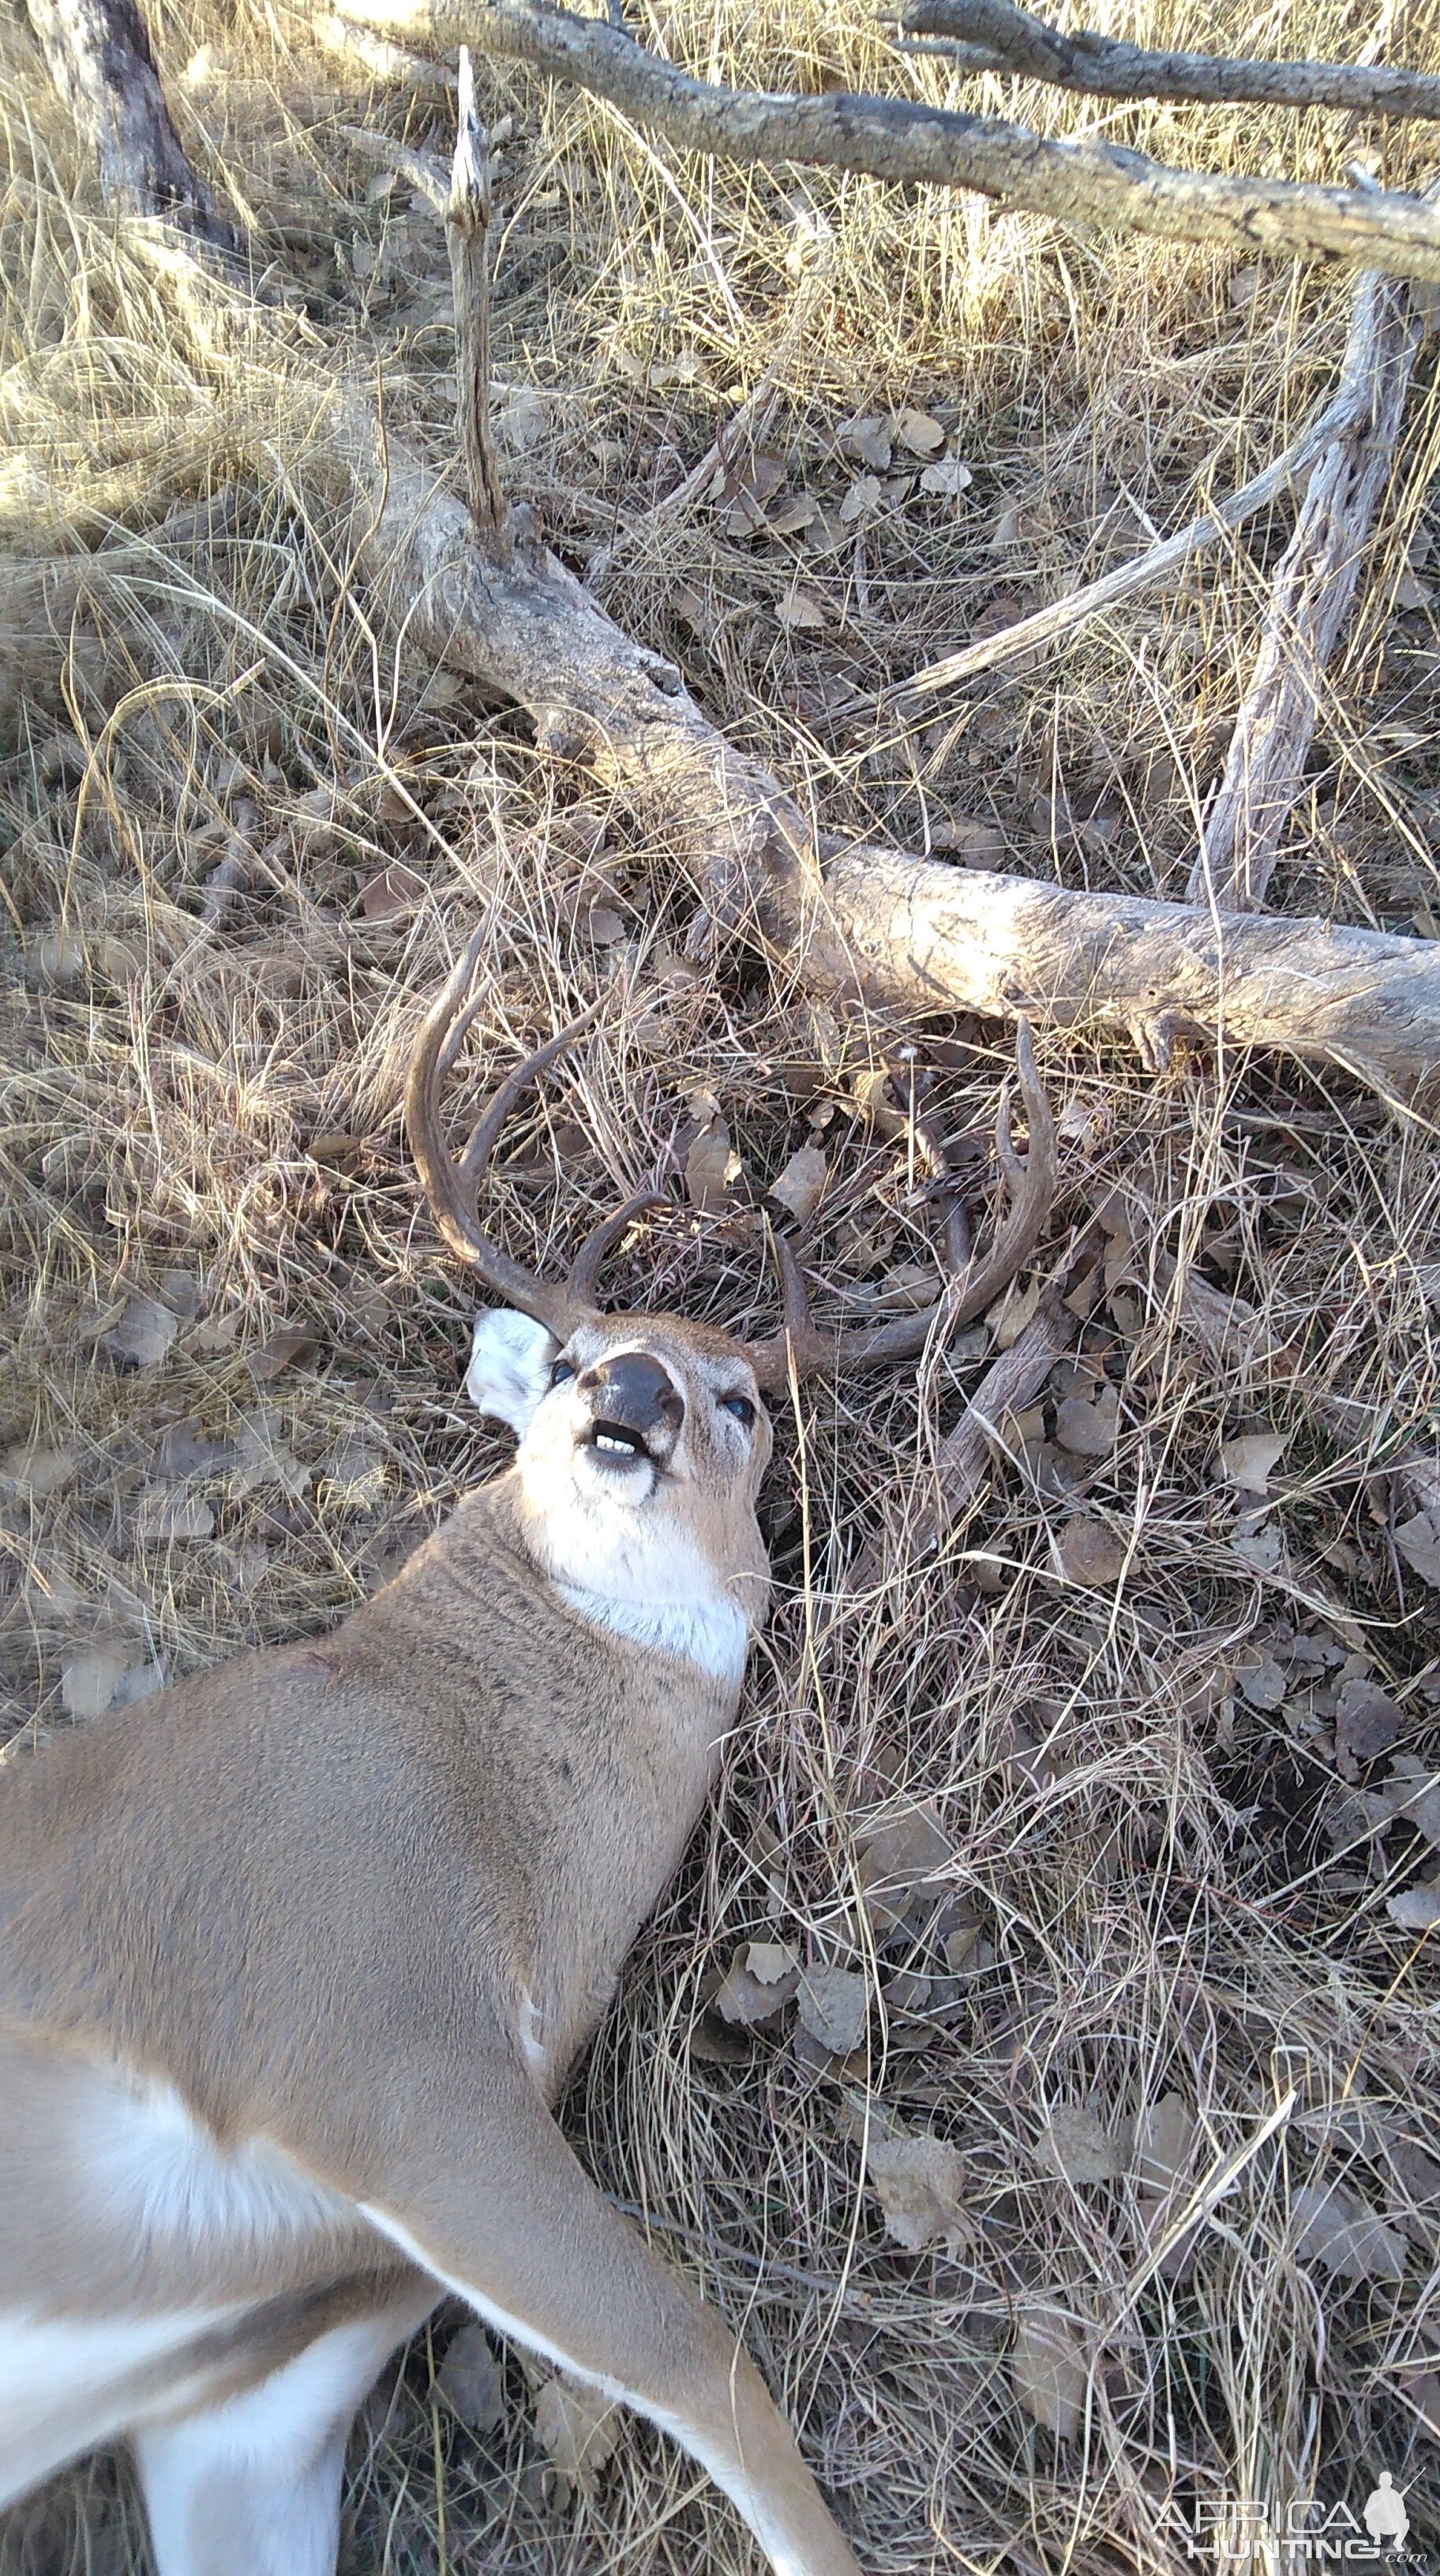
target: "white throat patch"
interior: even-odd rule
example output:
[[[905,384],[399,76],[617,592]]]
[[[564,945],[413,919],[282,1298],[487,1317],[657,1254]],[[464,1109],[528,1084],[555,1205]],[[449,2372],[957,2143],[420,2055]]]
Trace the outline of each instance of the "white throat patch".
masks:
[[[559,1580],[554,1587],[561,1598],[582,1617],[613,1634],[694,1665],[716,1682],[739,1688],[748,1649],[749,1629],[743,1614],[734,1603],[723,1599],[664,1600],[651,1604],[606,1595]]]

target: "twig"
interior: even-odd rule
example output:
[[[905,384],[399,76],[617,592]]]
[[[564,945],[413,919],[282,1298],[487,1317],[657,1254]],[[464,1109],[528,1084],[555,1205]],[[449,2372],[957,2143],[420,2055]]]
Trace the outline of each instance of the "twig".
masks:
[[[309,22],[322,47],[331,54],[352,57],[379,83],[405,87],[422,94],[447,94],[457,89],[456,77],[447,66],[390,43],[370,29],[359,27],[342,16],[322,12]]]
[[[457,134],[446,222],[454,295],[457,366],[457,432],[464,462],[469,509],[477,530],[490,541],[503,532],[507,514],[490,417],[491,339],[490,310],[490,176],[487,137],[476,105],[470,52],[460,47]]]
[[[949,40],[944,47],[969,69],[1002,71],[1091,95],[1124,98],[1253,103],[1440,120],[1440,77],[1393,67],[1242,59],[1187,52],[1152,51],[1084,29],[1064,35],[1010,0],[915,0],[898,21],[906,36],[932,36]]]
[[[1121,601],[1164,583],[1183,571],[1192,559],[1270,504],[1332,444],[1353,434],[1370,413],[1371,389],[1342,375],[1337,392],[1288,448],[1223,502],[1140,555],[998,632],[927,665],[879,695],[878,710],[903,711],[911,700],[947,690],[1030,651],[1055,644]]]
[[[1423,331],[1407,289],[1396,281],[1365,271],[1357,283],[1342,376],[1366,401],[1362,418],[1328,445],[1316,463],[1289,543],[1275,572],[1254,671],[1234,729],[1223,777],[1212,803],[1187,888],[1188,900],[1234,911],[1255,909],[1263,902],[1287,819],[1302,788],[1306,760],[1318,717],[1322,678],[1351,606],[1375,511],[1389,480],[1404,404]]]
[[[421,194],[442,219],[448,219],[451,200],[451,180],[441,164],[431,156],[393,139],[382,131],[340,124],[337,131],[355,150],[382,165],[391,168]]]
[[[347,13],[437,52],[464,41],[494,57],[528,62],[611,101],[637,124],[682,150],[714,153],[743,164],[803,163],[864,173],[884,180],[962,188],[1059,218],[1280,255],[1324,256],[1413,276],[1440,279],[1440,213],[1409,196],[1177,169],[1095,139],[1055,141],[1014,123],[943,110],[909,99],[859,95],[764,96],[703,81],[648,53],[608,20],[476,0],[360,0]]]

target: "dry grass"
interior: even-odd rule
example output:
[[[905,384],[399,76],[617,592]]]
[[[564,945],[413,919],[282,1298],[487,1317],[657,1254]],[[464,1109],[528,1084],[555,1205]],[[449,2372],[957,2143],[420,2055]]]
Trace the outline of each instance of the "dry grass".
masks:
[[[1082,1499],[1126,1544],[1124,1579],[1093,1593],[1062,1582],[1054,1540],[1073,1504],[1034,1423],[935,1566],[892,1550],[863,1600],[846,1572],[929,1462],[983,1360],[976,1334],[924,1380],[813,1391],[783,1432],[767,1506],[783,1594],[718,1801],[565,2108],[593,2170],[742,2326],[875,2570],[1175,2566],[1186,2518],[1273,2498],[1360,2502],[1387,2465],[1433,2546],[1437,2213],[1440,2059],[1422,1956],[1385,1899],[1434,1863],[1408,1824],[1367,1838],[1333,1715],[1342,1656],[1394,1694],[1406,1749],[1433,1759],[1440,1697],[1433,1600],[1396,1550],[1386,1460],[1440,1405],[1440,1165],[1429,1130],[1268,1063],[1153,1081],[1079,1040],[1045,1062],[1067,1136],[1060,1230],[1121,1193],[1137,1245],[1090,1324],[1086,1359],[1120,1396],[1120,1435]],[[696,1087],[718,1095],[758,1194],[830,1102],[835,1262],[878,1174],[908,1259],[919,1220],[845,1105],[893,1032],[797,1007],[738,960],[703,985],[677,965],[686,901],[666,862],[538,763],[517,730],[375,634],[304,494],[308,368],[377,362],[390,418],[444,453],[451,353],[443,247],[424,207],[374,185],[336,130],[365,116],[443,150],[436,112],[361,87],[243,2],[227,24],[184,1],[157,29],[182,123],[307,299],[315,339],[281,383],[207,375],[176,349],[162,295],[113,239],[23,36],[0,33],[7,190],[0,211],[0,581],[23,623],[48,565],[56,645],[1,661],[5,919],[0,1644],[18,1746],[67,1724],[65,1672],[85,1650],[168,1675],[330,1621],[505,1453],[458,1398],[469,1298],[418,1216],[396,1112],[407,1031],[478,909],[491,921],[483,1061],[602,981],[614,1004],[491,1194],[495,1222],[526,1258],[560,1247],[651,1162]],[[621,535],[605,590],[618,616],[680,660],[711,713],[809,788],[826,819],[939,842],[958,816],[990,825],[1026,872],[1178,892],[1223,747],[1284,514],[1173,598],[878,741],[866,697],[1009,603],[1033,604],[1262,461],[1326,387],[1343,334],[1344,285],[1269,271],[1237,298],[1228,262],[849,183],[671,165],[607,112],[515,79],[491,91],[507,115],[497,327],[511,410],[512,474],[573,560]],[[591,2503],[549,2490],[517,2365],[504,2428],[480,2443],[434,2407],[424,2338],[356,2436],[351,2565],[364,2571],[750,2568],[735,2520],[675,2452],[633,2427]],[[1274,899],[1402,929],[1436,923],[1435,617],[1395,601],[1440,435],[1427,360],[1359,618],[1327,690],[1311,796]],[[880,1992],[863,2060],[821,2066],[785,2020],[723,2064],[691,2047],[719,1967],[761,1935],[858,1965]],[[1113,2138],[1170,2093],[1195,2116],[1175,2209],[1233,2156],[1232,2187],[1158,2269],[1135,2179],[1070,2183],[1041,2151],[1050,2109],[1088,2106]],[[745,535],[707,504],[677,526],[645,515],[779,351],[765,447],[823,513],[807,533]],[[744,80],[878,76],[883,49],[865,19],[789,0],[769,13],[670,11],[668,49]],[[757,1219],[693,1227],[675,1212],[632,1242],[613,1287],[745,1324],[767,1310]],[[979,2233],[963,2260],[886,2241],[855,2137],[866,2116],[953,2142]],[[860,537],[835,514],[853,478],[836,423],[914,402],[939,417],[975,477],[958,505],[898,494]],[[0,2566],[38,2576],[145,2564],[113,2467],[101,2462],[0,2526]],[[1141,109],[1104,123],[1172,158],[1333,175],[1355,142],[1332,123]],[[915,1797],[934,1802],[956,1850],[945,1890],[878,1943],[855,1899],[864,1826]],[[1298,1380],[1197,1360],[1150,1258],[1157,1248],[1251,1302],[1306,1354]],[[1317,0],[1254,23],[1173,9],[1101,23],[1148,40],[1353,52],[1369,23]],[[1400,2234],[1404,2280],[1335,2274],[1302,2245],[1302,2189],[1342,2183]],[[1018,2402],[1011,2345],[1037,2311],[1081,2364],[1081,2422],[1060,2440]],[[1254,1569],[1219,1444],[1258,1422],[1291,1433],[1268,1516],[1278,1561]],[[958,1124],[991,1122],[1003,1051],[963,1028],[939,1093]],[[101,1338],[137,1290],[180,1310],[164,1360],[122,1370]],[[164,1545],[136,1534],[157,1485],[210,1505],[212,1535]],[[124,550],[72,615],[76,530]],[[366,918],[358,887],[398,863],[417,881],[394,918]],[[204,881],[237,851],[253,884],[207,924]],[[268,1383],[250,1361],[286,1326],[313,1345]],[[826,622],[795,634],[773,612],[798,577]],[[1072,129],[1084,107],[1022,89],[1015,110]],[[1353,1441],[1323,1428],[1315,1393],[1353,1399]],[[1388,137],[1386,177],[1421,173],[1425,144]],[[624,933],[596,944],[596,891]]]

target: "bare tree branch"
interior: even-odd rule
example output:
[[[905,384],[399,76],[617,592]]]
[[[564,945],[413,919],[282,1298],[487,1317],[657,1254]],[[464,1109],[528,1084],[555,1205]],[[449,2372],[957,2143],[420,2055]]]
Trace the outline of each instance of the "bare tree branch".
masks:
[[[1426,279],[1440,279],[1440,212],[1411,196],[1173,169],[1132,150],[1091,140],[1054,141],[1013,123],[934,108],[911,100],[862,95],[787,96],[742,92],[702,81],[646,52],[608,20],[474,0],[347,0],[347,17],[420,49],[447,52],[462,43],[496,57],[527,62],[609,100],[647,131],[678,147],[763,166],[806,163],[869,174],[883,180],[961,188],[1057,217],[1282,256],[1317,256]]]
[[[1091,95],[1211,103],[1239,102],[1440,120],[1440,78],[1395,67],[1243,59],[1184,52],[1152,51],[1084,29],[1064,35],[1010,0],[913,0],[898,22],[906,35],[946,38],[945,50],[969,69],[1000,71]]]
[[[499,538],[505,530],[507,513],[491,422],[491,314],[490,247],[491,196],[488,139],[477,109],[469,49],[460,48],[456,138],[446,221],[455,308],[457,368],[457,423],[471,515],[481,534]]]
[[[1251,685],[1239,711],[1222,779],[1205,821],[1202,843],[1186,890],[1190,902],[1247,911],[1261,904],[1277,859],[1282,832],[1303,784],[1305,763],[1318,719],[1323,675],[1351,607],[1376,509],[1390,479],[1404,405],[1422,333],[1406,287],[1369,271],[1359,277],[1341,379],[1367,391],[1363,415],[1328,445],[1314,466],[1291,539],[1275,572]]]

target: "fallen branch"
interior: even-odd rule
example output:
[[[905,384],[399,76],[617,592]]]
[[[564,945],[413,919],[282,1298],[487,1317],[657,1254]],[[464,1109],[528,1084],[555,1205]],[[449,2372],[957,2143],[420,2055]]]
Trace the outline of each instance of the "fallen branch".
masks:
[[[932,36],[947,40],[943,49],[972,71],[997,71],[1092,95],[1130,99],[1262,104],[1300,109],[1317,108],[1418,119],[1440,119],[1440,78],[1395,67],[1245,59],[1177,51],[1153,51],[1082,29],[1065,35],[1009,0],[914,0],[898,21],[906,36]]]
[[[1440,946],[1322,925],[1203,913],[1122,895],[1086,894],[919,861],[895,850],[857,846],[821,856],[807,820],[783,783],[733,747],[692,702],[676,671],[623,633],[573,575],[512,516],[510,545],[487,541],[427,466],[386,433],[367,392],[326,380],[304,472],[348,534],[352,556],[409,641],[524,708],[545,751],[586,765],[688,868],[712,922],[743,924],[784,972],[823,992],[861,992],[906,1015],[969,1008],[1004,1017],[1130,1030],[1155,1063],[1185,1029],[1233,1046],[1274,1045],[1344,1065],[1399,1100],[1440,1060]],[[140,227],[134,245],[170,283],[177,323],[205,364],[294,370],[300,326],[214,277],[204,258],[172,230]]]
[[[830,857],[824,871],[825,906],[810,933],[803,962],[807,981],[864,992],[893,1009],[910,1013],[963,1008],[1009,1019],[1024,1014],[1066,1028],[1125,1027],[1151,1066],[1163,1066],[1178,1038],[1191,1034],[1235,1048],[1279,1046],[1298,1056],[1342,1065],[1394,1101],[1407,1101],[1440,1062],[1440,945],[1306,920],[1204,912],[1190,906],[1110,893],[1083,894],[1025,879],[964,869],[865,844]]]
[[[1238,912],[1261,905],[1277,858],[1282,830],[1299,794],[1319,712],[1322,678],[1351,606],[1374,515],[1390,477],[1403,408],[1422,334],[1407,288],[1370,271],[1358,279],[1341,380],[1365,396],[1362,415],[1329,443],[1315,464],[1289,545],[1275,570],[1253,677],[1234,729],[1224,774],[1211,805],[1186,893],[1190,902]]]
[[[764,166],[803,163],[862,173],[887,181],[962,188],[1055,217],[1256,252],[1332,258],[1420,278],[1440,278],[1440,213],[1412,196],[1180,170],[1094,139],[1054,141],[1013,123],[929,107],[917,101],[865,95],[790,96],[743,92],[706,82],[646,52],[609,20],[469,0],[349,0],[346,18],[424,51],[448,53],[463,43],[497,58],[522,61],[611,101],[646,132],[661,135],[674,147]]]

